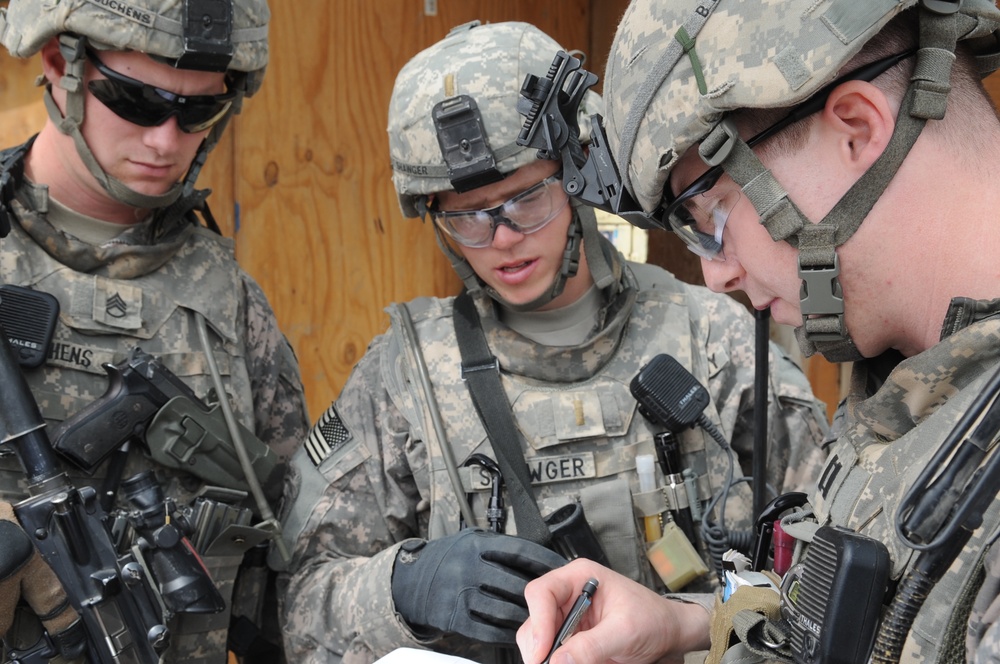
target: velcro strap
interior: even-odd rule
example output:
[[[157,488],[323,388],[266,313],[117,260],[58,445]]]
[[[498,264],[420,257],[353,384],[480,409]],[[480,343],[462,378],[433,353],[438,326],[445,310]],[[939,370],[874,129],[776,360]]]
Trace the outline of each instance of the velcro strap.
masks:
[[[767,230],[774,241],[791,240],[804,227],[803,217],[796,207],[790,200],[784,190],[774,177],[770,171],[765,170],[757,175],[743,187],[743,191],[760,215],[760,222]]]
[[[761,217],[760,222],[776,242],[794,237],[804,226],[803,216],[788,198],[786,192],[743,139],[729,137],[724,131],[718,130],[709,135],[717,141],[724,139],[731,139],[732,145],[726,161],[726,173],[739,185]]]
[[[920,15],[920,48],[917,55],[917,62],[912,79],[915,92],[913,103],[910,112],[914,117],[926,119],[940,119],[944,117],[947,103],[952,67],[955,60],[954,52],[957,44],[957,13],[943,14],[931,11],[923,11]]]
[[[914,84],[915,90],[911,112],[912,116],[924,119],[939,120],[944,117],[947,106],[947,99],[951,86],[932,82],[919,82]]]
[[[799,261],[801,266],[809,268],[834,266],[837,227],[828,223],[820,223],[818,224],[808,224],[802,227],[799,234]]]
[[[823,316],[825,317],[810,318],[805,321],[805,326],[807,334],[814,336],[818,334],[829,335],[841,334],[843,331],[841,322],[839,318],[835,316]]]
[[[991,73],[1000,68],[1000,52],[992,52],[994,53],[979,54],[974,57],[977,69],[981,74],[986,73]]]

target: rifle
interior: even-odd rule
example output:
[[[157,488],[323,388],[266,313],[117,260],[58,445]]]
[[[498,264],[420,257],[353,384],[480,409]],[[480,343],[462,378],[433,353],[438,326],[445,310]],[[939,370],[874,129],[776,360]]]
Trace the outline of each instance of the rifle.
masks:
[[[80,620],[65,631],[75,631],[76,637],[47,634],[29,649],[9,651],[10,659],[27,664],[46,662],[58,654],[71,660],[85,654],[90,661],[105,664],[143,664],[156,662],[169,645],[170,634],[166,624],[175,613],[206,613],[222,611],[225,603],[189,542],[166,517],[170,509],[159,486],[146,474],[131,479],[125,493],[135,508],[125,515],[139,537],[125,552],[117,552],[109,527],[110,519],[92,487],[75,487],[60,469],[39,410],[11,350],[5,334],[0,334],[0,384],[4,385],[4,404],[0,412],[0,441],[15,450],[29,483],[29,497],[14,506],[15,514],[43,558],[55,572]],[[85,630],[85,639],[79,639],[79,629]]]

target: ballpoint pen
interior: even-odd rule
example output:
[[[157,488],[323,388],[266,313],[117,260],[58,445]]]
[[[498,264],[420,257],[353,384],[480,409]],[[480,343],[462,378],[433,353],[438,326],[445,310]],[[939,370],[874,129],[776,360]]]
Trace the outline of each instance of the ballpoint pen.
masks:
[[[548,664],[555,650],[567,640],[574,632],[583,616],[592,603],[592,598],[598,586],[598,581],[592,578],[586,582],[580,595],[567,615],[558,633],[548,654],[542,664]]]

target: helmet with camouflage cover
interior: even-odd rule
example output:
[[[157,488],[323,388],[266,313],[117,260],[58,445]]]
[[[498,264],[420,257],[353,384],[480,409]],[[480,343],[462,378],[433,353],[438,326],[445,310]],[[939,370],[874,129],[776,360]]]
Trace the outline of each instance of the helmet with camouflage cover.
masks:
[[[884,190],[928,119],[943,118],[956,42],[966,40],[983,74],[997,68],[999,12],[992,0],[877,0],[861,3],[851,0],[763,0],[759,2],[685,0],[632,0],[614,38],[604,80],[608,141],[625,185],[645,212],[655,214],[662,203],[670,172],[682,155],[695,145],[707,165],[720,165],[742,188],[774,240],[786,240],[799,248],[800,271],[803,275],[802,313],[806,323],[798,336],[806,353],[820,351],[833,361],[859,357],[844,326],[835,249],[852,235]],[[920,34],[914,74],[900,111],[892,141],[883,155],[819,224],[806,220],[737,133],[729,114],[740,109],[778,109],[792,107],[818,94],[897,14],[919,6]],[[829,289],[833,297],[807,297]]]
[[[65,133],[72,135],[83,160],[95,177],[113,197],[128,204],[146,208],[161,207],[192,191],[194,180],[207,153],[214,146],[226,124],[225,119],[214,126],[196,157],[184,183],[159,196],[146,196],[133,191],[104,172],[93,157],[80,132],[83,116],[85,46],[101,50],[129,50],[143,53],[180,69],[225,72],[228,91],[235,93],[231,113],[239,113],[243,96],[250,96],[259,89],[268,60],[268,23],[270,15],[266,0],[60,0],[56,2],[33,0],[10,0],[8,6],[0,9],[0,41],[14,57],[24,58],[34,55],[53,37],[59,37],[62,54],[67,62],[66,75],[59,85],[67,90],[67,107],[64,115],[51,100],[50,92],[46,91],[46,106],[52,121]]]
[[[53,36],[70,33],[87,38],[89,44],[101,50],[133,50],[160,58],[180,68],[253,73],[246,94],[252,94],[257,90],[268,60],[268,24],[270,13],[265,0],[172,0],[165,2],[154,0],[62,0],[58,2],[40,2],[36,0],[11,0],[6,9],[0,8],[0,41],[14,57],[25,58],[35,54]]]
[[[397,75],[390,105],[388,131],[394,183],[404,216],[420,217],[420,201],[429,194],[463,187],[448,174],[456,169],[442,152],[432,109],[446,100],[463,96],[471,97],[475,103],[485,145],[477,170],[488,180],[492,168],[502,176],[536,160],[535,150],[517,145],[516,139],[524,120],[515,109],[526,73],[545,74],[551,61],[551,54],[562,48],[557,42],[533,25],[520,22],[506,22],[482,25],[478,20],[452,28],[447,37],[413,57]],[[600,98],[594,93],[584,99],[580,113],[599,112]],[[467,181],[475,185],[477,173],[472,172]]]
[[[537,160],[537,150],[516,144],[523,120],[516,108],[525,74],[546,75],[553,53],[562,49],[556,41],[533,25],[521,22],[486,24],[475,21],[455,27],[444,39],[417,54],[398,72],[389,106],[388,132],[393,181],[404,216],[425,217],[429,195],[444,191],[466,191],[498,181],[508,174]],[[566,280],[575,274],[582,235],[590,269],[605,274],[606,260],[591,253],[598,243],[594,212],[575,210],[569,233],[564,270],[547,294],[526,305],[503,304],[513,309],[532,310],[550,301],[561,292]],[[438,228],[438,242],[467,286],[474,294],[483,286],[466,260],[448,244]],[[594,93],[585,95],[579,112],[585,117],[600,110],[602,100]],[[589,134],[584,130],[580,140],[585,143]],[[587,235],[594,235],[593,241],[586,242]]]

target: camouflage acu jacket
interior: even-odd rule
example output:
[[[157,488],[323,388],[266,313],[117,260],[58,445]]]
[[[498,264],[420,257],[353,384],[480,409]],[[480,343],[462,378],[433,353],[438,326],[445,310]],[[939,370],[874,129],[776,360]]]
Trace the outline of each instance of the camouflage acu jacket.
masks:
[[[820,524],[843,525],[887,544],[892,564],[891,577],[897,581],[915,562],[919,554],[904,544],[895,533],[894,520],[903,497],[1000,363],[1000,300],[974,304],[966,300],[954,302],[950,319],[964,318],[959,327],[978,317],[982,319],[949,335],[931,349],[900,362],[884,379],[869,361],[855,364],[847,406],[848,427],[832,449],[813,504]],[[923,603],[905,643],[899,661],[914,662],[959,661],[997,661],[1000,656],[1000,626],[996,622],[1000,600],[1000,570],[996,548],[992,545],[1000,526],[1000,501],[994,501],[984,516],[984,522]],[[979,310],[978,314],[955,316],[956,309]]]
[[[929,591],[901,590],[924,554],[908,546],[897,534],[895,525],[900,506],[975,400],[1000,367],[1000,300],[977,301],[957,297],[952,303],[942,329],[942,341],[923,353],[903,360],[895,352],[854,364],[849,398],[839,410],[833,428],[840,430],[812,500],[818,525],[844,526],[886,544],[890,560],[887,604],[894,606],[898,596],[911,598],[905,613],[913,619],[898,653],[880,652],[884,659],[905,662],[1000,662],[1000,557],[994,543],[1000,528],[1000,502],[993,497],[978,526],[947,570]],[[725,621],[712,627],[720,633],[732,627],[732,614],[719,611],[712,620]],[[878,629],[885,629],[893,609],[883,608]],[[890,628],[893,635],[905,635],[897,615]],[[744,649],[738,654],[749,662],[765,660]],[[922,533],[924,541],[937,539],[936,531]],[[797,560],[809,552],[809,545],[797,552]],[[940,512],[951,519],[952,505]],[[926,569],[917,578],[926,579]],[[915,607],[912,597],[922,602]]]
[[[259,286],[234,261],[231,241],[186,221],[157,218],[127,229],[113,241],[96,248],[59,231],[46,221],[47,190],[24,182],[12,206],[16,221],[9,236],[0,241],[0,274],[5,282],[48,292],[59,300],[60,314],[48,359],[41,367],[24,372],[44,418],[50,426],[65,419],[103,395],[109,382],[102,364],[120,362],[136,344],[159,359],[201,397],[207,396],[212,386],[205,355],[194,328],[194,312],[200,312],[208,322],[213,350],[235,416],[274,450],[284,464],[305,437],[308,421],[300,375],[292,349],[279,329],[272,310]],[[229,614],[224,613],[171,624],[173,639],[164,661],[225,663]],[[152,467],[167,496],[184,506],[206,483],[186,473],[157,466],[143,452],[140,445],[133,445],[123,478]],[[0,449],[0,498],[15,503],[27,494],[22,468],[11,450]],[[242,555],[227,551],[216,559],[205,560],[222,592],[229,596]],[[67,465],[66,469],[76,485],[100,486],[107,463],[89,477]]]
[[[294,550],[285,614],[286,656],[293,662],[371,662],[396,647],[413,646],[460,653],[486,663],[493,655],[452,637],[431,644],[419,641],[392,609],[391,568],[401,542],[409,538],[435,538],[460,529],[456,490],[447,479],[441,445],[449,445],[459,467],[474,452],[495,457],[460,375],[460,359],[452,318],[452,299],[424,299],[408,304],[448,440],[439,440],[428,420],[427,399],[417,379],[413,350],[405,341],[398,306],[390,307],[392,329],[374,340],[335,403],[320,420],[293,462],[291,508],[286,515],[286,537]],[[745,461],[750,453],[753,369],[753,323],[733,299],[682,283],[657,267],[633,264],[625,272],[624,304],[609,306],[604,327],[578,347],[541,347],[508,329],[480,305],[486,339],[500,363],[503,385],[527,445],[523,450],[533,477],[534,493],[542,514],[579,499],[615,568],[654,588],[661,585],[650,569],[639,524],[642,508],[635,470],[635,453],[651,453],[654,430],[640,414],[627,386],[639,369],[659,352],[675,356],[709,389],[713,401],[706,411]],[[770,482],[779,490],[814,480],[822,456],[819,443],[827,427],[802,373],[774,347],[770,391]],[[718,445],[700,430],[681,435],[685,464],[697,472],[704,497],[718,490],[727,466]],[[752,499],[745,483],[734,487],[726,512],[729,527],[747,528]],[[475,514],[484,516],[489,487],[477,470],[459,468]],[[597,519],[586,507],[591,496],[600,496],[606,507]],[[508,518],[508,534],[517,529]]]

